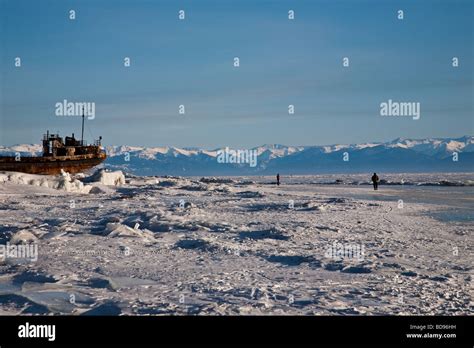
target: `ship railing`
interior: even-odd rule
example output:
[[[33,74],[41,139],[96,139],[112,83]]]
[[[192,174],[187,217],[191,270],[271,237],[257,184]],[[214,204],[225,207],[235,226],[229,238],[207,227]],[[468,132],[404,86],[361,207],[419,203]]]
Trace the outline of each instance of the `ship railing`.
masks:
[[[61,138],[60,138],[59,134],[44,134],[43,137],[43,141],[50,141],[59,139],[63,139]]]

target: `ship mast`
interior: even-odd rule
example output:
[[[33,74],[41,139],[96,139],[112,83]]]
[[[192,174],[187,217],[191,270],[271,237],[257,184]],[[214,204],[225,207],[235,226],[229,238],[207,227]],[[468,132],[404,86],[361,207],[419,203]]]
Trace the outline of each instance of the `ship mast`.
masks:
[[[81,140],[81,146],[84,146],[83,140],[84,126],[84,106],[82,109],[82,125]]]

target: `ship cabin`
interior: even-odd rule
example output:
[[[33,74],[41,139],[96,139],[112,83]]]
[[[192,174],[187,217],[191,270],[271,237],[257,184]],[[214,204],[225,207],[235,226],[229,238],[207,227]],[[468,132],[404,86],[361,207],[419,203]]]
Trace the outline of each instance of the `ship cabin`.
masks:
[[[73,132],[72,137],[66,136],[64,140],[57,134],[50,134],[48,130],[47,132],[43,137],[43,157],[75,156],[80,155],[94,154],[98,154],[102,152],[101,145],[102,136],[92,144],[88,145],[85,141],[81,140],[76,140]]]

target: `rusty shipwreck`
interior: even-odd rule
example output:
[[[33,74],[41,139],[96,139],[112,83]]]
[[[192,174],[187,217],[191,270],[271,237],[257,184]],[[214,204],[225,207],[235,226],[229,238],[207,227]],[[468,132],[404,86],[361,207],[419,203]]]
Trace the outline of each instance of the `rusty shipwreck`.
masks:
[[[76,173],[84,171],[98,165],[106,159],[106,154],[101,144],[102,136],[92,144],[88,144],[83,140],[84,126],[84,115],[83,117],[81,140],[76,140],[73,133],[71,137],[66,136],[64,140],[57,134],[50,134],[49,131],[43,136],[42,144],[43,150],[42,156],[33,157],[17,156],[0,156],[0,171],[8,171],[23,172],[33,174],[44,174],[50,175],[59,174],[61,170],[71,173]]]

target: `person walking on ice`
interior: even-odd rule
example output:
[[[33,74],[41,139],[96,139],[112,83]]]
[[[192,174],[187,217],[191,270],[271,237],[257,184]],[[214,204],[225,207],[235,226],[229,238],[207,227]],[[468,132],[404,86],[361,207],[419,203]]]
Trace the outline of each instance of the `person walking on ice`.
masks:
[[[374,189],[374,190],[378,190],[378,186],[379,178],[375,172],[374,173],[371,179],[373,183]]]

